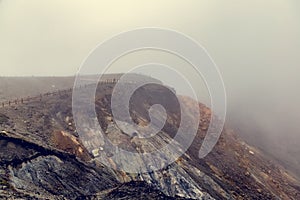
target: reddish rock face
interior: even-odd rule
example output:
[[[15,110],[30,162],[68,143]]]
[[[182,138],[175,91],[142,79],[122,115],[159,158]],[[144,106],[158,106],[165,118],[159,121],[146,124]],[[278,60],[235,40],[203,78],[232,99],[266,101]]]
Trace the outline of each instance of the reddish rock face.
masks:
[[[74,155],[79,158],[85,161],[87,161],[91,159],[89,155],[89,154],[85,148],[78,140],[78,138],[77,138],[66,131],[54,131],[52,135],[52,141],[54,146],[59,149],[67,152]]]

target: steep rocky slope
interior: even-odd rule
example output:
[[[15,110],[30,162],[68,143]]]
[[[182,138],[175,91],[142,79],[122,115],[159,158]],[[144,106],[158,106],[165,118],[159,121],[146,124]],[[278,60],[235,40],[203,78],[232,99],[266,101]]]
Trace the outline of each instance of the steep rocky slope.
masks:
[[[110,168],[99,162],[80,139],[76,130],[72,114],[72,98],[71,93],[64,93],[59,95],[45,97],[40,101],[30,102],[13,107],[0,108],[0,124],[2,131],[0,135],[0,156],[1,160],[0,171],[0,198],[20,198],[85,199],[225,199],[300,199],[300,189],[299,182],[295,179],[278,164],[259,151],[239,139],[232,131],[225,128],[218,143],[212,152],[204,159],[198,159],[198,152],[206,132],[211,114],[210,109],[199,103],[201,118],[198,133],[192,144],[186,153],[174,163],[161,170],[147,173],[131,174],[118,171],[118,166]],[[96,100],[97,119],[103,128],[105,136],[120,147],[135,152],[148,152],[155,148],[160,148],[172,140],[178,129],[180,117],[177,98],[169,89],[155,84],[142,87],[133,95],[130,110],[131,116],[135,122],[141,125],[145,125],[149,122],[148,109],[151,105],[158,103],[165,107],[168,115],[166,123],[162,130],[156,136],[146,140],[131,136],[126,134],[116,126],[110,107],[113,84],[98,85]],[[103,149],[99,150],[100,156],[109,154],[105,148],[105,141],[102,141]],[[179,97],[188,105],[193,105],[193,100],[186,97]],[[185,112],[189,112],[192,124],[195,107],[191,107]],[[87,124],[87,131],[93,133],[93,129],[89,130],[89,119],[81,119]],[[130,161],[127,165],[135,165],[136,163]],[[87,88],[82,88],[83,95]],[[180,140],[177,145],[180,149]]]

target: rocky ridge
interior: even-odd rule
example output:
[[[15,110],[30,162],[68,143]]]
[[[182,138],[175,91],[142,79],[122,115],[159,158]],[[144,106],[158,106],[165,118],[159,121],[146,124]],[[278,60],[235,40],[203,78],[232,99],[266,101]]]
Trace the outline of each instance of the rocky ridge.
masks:
[[[161,170],[147,173],[133,174],[128,174],[113,168],[109,168],[98,161],[93,154],[80,139],[75,127],[72,114],[71,93],[46,97],[41,101],[29,102],[18,106],[0,109],[0,124],[2,131],[0,135],[1,158],[0,173],[0,197],[9,199],[14,198],[53,199],[137,199],[142,197],[146,199],[277,199],[299,199],[299,182],[294,178],[278,164],[272,161],[261,152],[242,141],[230,129],[224,129],[222,136],[214,150],[204,159],[198,159],[198,151],[207,130],[211,113],[209,109],[203,105],[199,104],[201,118],[198,133],[193,143],[186,153],[175,162]],[[156,85],[148,85],[138,90],[132,98],[131,116],[136,123],[143,125],[149,123],[148,108],[155,103],[160,103],[166,108],[168,115],[167,122],[158,135],[151,140],[143,140],[127,135],[116,126],[110,107],[110,103],[113,84],[98,85],[96,100],[97,119],[103,128],[105,136],[122,148],[129,149],[134,152],[144,152],[151,151],[151,147],[159,148],[170,141],[175,135],[179,125],[178,102],[172,92],[167,88]],[[104,148],[99,148],[98,155],[108,155]],[[186,104],[192,104],[190,99],[186,97],[178,97],[183,99]],[[189,112],[192,120],[194,108],[190,108]],[[87,119],[87,131],[93,133],[93,129],[89,130],[89,123]]]

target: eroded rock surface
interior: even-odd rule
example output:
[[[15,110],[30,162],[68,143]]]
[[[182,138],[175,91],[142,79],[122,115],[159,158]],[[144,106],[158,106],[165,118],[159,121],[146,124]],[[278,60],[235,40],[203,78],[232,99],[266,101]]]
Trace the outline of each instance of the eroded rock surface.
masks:
[[[167,88],[157,85],[149,85],[142,88],[133,96],[130,112],[134,122],[145,127],[149,122],[148,110],[151,105],[159,103],[165,107],[168,115],[165,126],[156,136],[149,139],[143,139],[134,134],[128,134],[117,127],[110,108],[112,90],[114,85],[99,85],[97,90],[96,101],[97,118],[92,120],[98,121],[103,129],[102,137],[92,128],[90,119],[81,119],[86,124],[85,131],[90,140],[82,141],[77,132],[72,114],[72,104],[71,93],[47,97],[42,100],[0,109],[1,130],[0,137],[0,197],[10,199],[165,199],[300,199],[299,182],[278,164],[258,150],[241,141],[232,131],[224,129],[221,138],[212,152],[204,159],[198,159],[198,153],[209,124],[211,113],[209,109],[200,103],[199,108],[201,116],[198,132],[187,152],[170,165],[166,165],[162,170],[130,174],[117,170],[122,167],[109,158],[115,153],[106,148],[106,141],[110,141],[121,148],[137,153],[150,152],[154,149],[160,149],[174,138],[180,124],[180,116],[176,96]],[[151,169],[146,160],[133,161],[129,160],[123,163],[130,166],[142,163]],[[194,107],[187,107],[191,123],[193,123]],[[96,158],[102,156],[109,162],[111,167],[106,166]],[[191,99],[180,96],[187,105],[194,105]],[[176,141],[177,149],[181,148],[181,141]]]

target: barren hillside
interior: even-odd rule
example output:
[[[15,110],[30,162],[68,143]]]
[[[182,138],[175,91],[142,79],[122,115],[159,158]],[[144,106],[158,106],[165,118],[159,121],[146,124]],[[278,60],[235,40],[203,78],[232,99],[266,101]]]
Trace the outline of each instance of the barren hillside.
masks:
[[[1,130],[0,139],[1,157],[0,174],[0,197],[5,198],[27,198],[74,199],[78,198],[99,199],[206,199],[300,199],[300,183],[295,179],[281,166],[269,158],[262,152],[248,145],[229,129],[224,129],[221,137],[216,147],[205,159],[198,159],[198,152],[206,132],[211,113],[209,109],[200,103],[199,110],[202,116],[197,136],[188,151],[177,161],[162,170],[147,173],[133,174],[128,174],[113,168],[109,168],[98,161],[78,136],[72,114],[72,96],[70,91],[52,96],[46,96],[41,100],[33,101],[0,109],[0,122]],[[144,125],[149,122],[148,109],[152,104],[161,103],[166,109],[168,116],[165,126],[156,136],[149,139],[132,138],[117,127],[110,108],[110,101],[114,84],[103,84],[98,86],[95,102],[98,122],[104,127],[105,136],[120,147],[137,153],[148,152],[155,148],[160,148],[171,140],[177,132],[180,117],[177,98],[168,88],[154,84],[144,86],[137,91],[132,98],[130,113],[135,122]],[[103,146],[99,151],[100,156],[107,156],[111,154],[103,141]],[[177,97],[183,99],[187,105],[192,105],[192,100],[186,97]],[[193,121],[193,110],[198,109],[193,107],[187,110]],[[130,162],[127,165],[135,165],[138,163]],[[88,127],[88,119],[81,119],[86,122]],[[83,95],[87,88],[82,88]],[[96,130],[86,130],[92,133]]]

